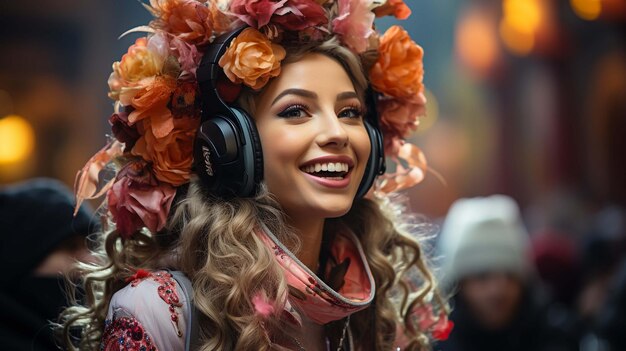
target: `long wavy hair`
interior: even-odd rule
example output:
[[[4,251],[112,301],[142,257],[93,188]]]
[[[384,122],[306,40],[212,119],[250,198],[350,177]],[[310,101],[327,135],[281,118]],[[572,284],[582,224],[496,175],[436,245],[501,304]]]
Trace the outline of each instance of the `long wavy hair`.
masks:
[[[278,317],[263,319],[257,315],[251,302],[255,293],[262,292],[278,307],[290,293],[282,271],[271,252],[253,232],[262,223],[295,254],[300,250],[300,241],[294,230],[288,226],[280,205],[263,185],[257,197],[222,200],[207,194],[198,180],[194,178],[188,186],[180,187],[165,228],[157,234],[145,230],[136,233],[129,239],[122,239],[112,223],[96,239],[98,264],[79,264],[84,292],[83,305],[76,303],[63,312],[61,329],[66,346],[70,349],[98,349],[111,296],[126,285],[126,281],[138,268],[151,269],[175,268],[183,271],[191,279],[194,289],[194,302],[199,313],[200,350],[271,350],[279,347],[273,342],[272,331],[282,326]],[[376,294],[374,303],[351,319],[350,329],[359,350],[391,350],[398,331],[402,330],[408,343],[407,350],[430,349],[429,332],[420,328],[414,309],[429,304],[438,311],[446,309],[420,243],[413,233],[408,232],[401,206],[383,198],[355,200],[347,215],[327,220],[324,227],[325,234],[335,232],[341,225],[350,228],[360,240],[376,284]],[[325,54],[341,63],[361,97],[367,86],[362,59],[332,40],[319,44],[289,49],[285,62],[296,62],[308,53],[315,52]],[[255,91],[244,90],[238,104],[254,115]],[[77,327],[82,337],[73,340]],[[69,288],[70,296],[74,297],[75,289]]]

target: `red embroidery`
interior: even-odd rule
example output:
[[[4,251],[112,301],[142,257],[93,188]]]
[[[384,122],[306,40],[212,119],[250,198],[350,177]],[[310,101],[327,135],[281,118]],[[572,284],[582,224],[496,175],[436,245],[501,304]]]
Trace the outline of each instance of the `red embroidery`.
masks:
[[[284,250],[280,247],[278,245],[274,245],[273,249],[276,256],[280,256],[281,259],[284,259],[286,254]]]
[[[131,287],[136,287],[140,282],[147,278],[150,278],[159,284],[158,289],[158,294],[163,301],[169,305],[170,318],[173,325],[178,336],[183,337],[179,327],[179,316],[176,308],[182,307],[182,303],[180,303],[179,297],[176,288],[176,284],[171,273],[164,271],[159,271],[152,273],[140,269],[133,277],[135,278],[131,283]]]
[[[132,280],[133,284],[136,280],[138,282],[151,275],[151,272],[148,271],[143,269],[138,269],[133,276],[130,277],[126,279],[126,282],[131,282]],[[137,284],[133,285],[134,286]]]
[[[159,351],[152,342],[152,340],[146,332],[140,322],[133,318],[125,317],[119,317],[112,321],[107,319],[105,322],[105,327],[100,348],[101,351]]]

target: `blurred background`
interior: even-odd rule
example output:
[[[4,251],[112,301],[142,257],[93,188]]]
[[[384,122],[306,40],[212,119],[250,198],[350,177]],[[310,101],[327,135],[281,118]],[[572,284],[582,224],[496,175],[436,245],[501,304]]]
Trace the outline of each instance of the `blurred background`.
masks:
[[[443,216],[456,198],[495,193],[509,194],[519,201],[538,226],[560,218],[563,225],[584,220],[584,216],[608,205],[623,205],[626,201],[626,164],[622,155],[626,143],[626,39],[623,33],[626,22],[626,4],[624,0],[418,0],[407,2],[413,11],[412,17],[401,23],[425,50],[425,83],[428,90],[429,111],[414,139],[426,152],[430,167],[443,177],[430,176],[410,193],[415,209],[433,218]],[[112,111],[112,101],[107,98],[107,80],[113,62],[119,60],[138,34],[117,38],[128,29],[147,23],[150,17],[139,1],[22,0],[1,2],[0,8],[0,104],[0,184],[36,176],[51,176],[72,185],[75,173],[93,153],[104,144],[108,118]],[[397,21],[386,19],[376,21],[381,32]]]
[[[532,238],[555,237],[557,252],[570,252],[569,273],[574,275],[569,303],[586,293],[585,276],[610,275],[597,283],[604,292],[624,255],[626,179],[626,0],[413,0],[407,2],[414,14],[401,24],[425,50],[425,84],[427,88],[428,114],[413,139],[424,149],[432,171],[423,183],[408,192],[414,210],[436,220],[445,216],[455,199],[501,193],[517,200]],[[54,177],[71,186],[77,170],[104,144],[113,102],[107,98],[107,80],[113,62],[119,60],[138,35],[133,34],[117,39],[126,30],[146,23],[151,19],[139,0],[23,0],[0,2],[0,186],[36,176]],[[538,271],[546,276],[562,274],[552,263]],[[397,21],[385,19],[376,21],[381,32]],[[537,238],[535,255],[550,246]],[[602,298],[592,295],[592,302]]]

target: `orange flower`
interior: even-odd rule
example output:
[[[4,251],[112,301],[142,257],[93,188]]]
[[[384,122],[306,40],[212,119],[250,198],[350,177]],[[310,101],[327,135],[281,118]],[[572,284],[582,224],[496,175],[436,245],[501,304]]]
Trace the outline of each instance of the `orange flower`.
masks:
[[[174,127],[172,114],[168,107],[173,93],[176,88],[176,80],[169,76],[157,76],[150,85],[138,93],[129,103],[135,109],[128,115],[128,122],[132,125],[144,119],[151,119],[151,128],[154,134],[158,138],[162,138],[171,131]]]
[[[381,123],[381,127],[385,135],[396,135],[403,138],[407,137],[412,131],[416,130],[419,123],[419,117],[425,115],[425,109],[426,99],[423,93],[419,93],[415,100],[400,100],[391,98],[382,100],[378,102],[378,107]]]
[[[373,12],[375,13],[376,17],[381,17],[390,15],[394,15],[398,19],[402,20],[406,19],[411,15],[411,11],[409,7],[401,0],[387,0],[384,4],[378,7],[374,8]]]
[[[399,26],[391,26],[381,39],[379,50],[379,58],[370,71],[370,79],[374,88],[378,91],[393,97],[411,100],[416,100],[419,93],[423,92],[423,52],[422,48],[412,41],[407,32]]]
[[[223,33],[229,30],[234,22],[230,17],[221,10],[216,1],[210,1],[208,4],[213,30],[216,35]]]
[[[193,143],[196,131],[200,122],[199,118],[186,118],[174,119],[174,129],[162,138],[157,138],[153,132],[150,119],[144,120],[140,127],[140,131],[142,135],[137,141],[131,152],[132,154],[140,156],[144,159],[153,163],[153,170],[157,179],[161,181],[166,182],[174,186],[178,186],[188,182],[190,178],[193,155]]]
[[[156,25],[165,29],[172,34],[180,38],[189,43],[196,45],[203,45],[208,43],[213,32],[211,21],[212,15],[208,7],[201,2],[194,0],[150,0],[150,9],[154,16],[158,18]]]
[[[151,83],[155,76],[161,72],[165,58],[150,50],[147,38],[143,37],[137,39],[134,45],[130,46],[127,53],[122,57],[121,61],[113,63],[113,71],[110,76],[108,82],[110,88],[109,97],[115,100],[120,100],[122,104],[127,105],[137,92],[147,85]]]
[[[220,59],[219,64],[223,69],[228,78],[235,83],[240,83],[242,82],[256,90],[260,89],[268,82],[269,78],[280,75],[280,61],[285,58],[286,53],[284,49],[279,45],[271,43],[262,33],[250,27],[243,30],[231,43],[225,54]]]

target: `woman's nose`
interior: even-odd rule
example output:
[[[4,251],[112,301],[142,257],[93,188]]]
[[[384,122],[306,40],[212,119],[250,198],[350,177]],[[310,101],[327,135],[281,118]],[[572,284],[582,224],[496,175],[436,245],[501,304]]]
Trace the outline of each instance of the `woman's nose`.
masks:
[[[344,125],[343,125],[338,117],[334,113],[325,113],[319,120],[319,131],[317,137],[317,142],[320,147],[329,146],[342,148],[347,146],[349,141],[349,137]]]

